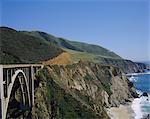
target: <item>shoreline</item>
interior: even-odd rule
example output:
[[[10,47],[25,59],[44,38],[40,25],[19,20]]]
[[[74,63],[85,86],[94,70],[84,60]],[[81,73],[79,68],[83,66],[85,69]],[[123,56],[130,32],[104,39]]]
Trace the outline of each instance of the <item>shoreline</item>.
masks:
[[[127,102],[124,104],[120,104],[120,106],[119,107],[115,107],[107,108],[107,114],[109,115],[110,119],[134,119],[134,118],[136,114],[135,115],[133,108],[132,110],[132,106],[134,99],[130,99],[131,101],[132,102]]]
[[[131,100],[130,98],[131,102],[127,102],[124,104],[120,104],[120,106],[118,107],[114,107],[106,108],[107,114],[109,115],[110,119],[145,119],[150,118],[150,114],[143,114],[142,110],[141,109],[140,105],[141,103],[139,102],[144,100],[142,99],[146,97],[139,98],[141,97],[137,98],[133,98]],[[149,99],[149,103],[150,105],[150,101]]]
[[[141,96],[143,97],[135,98],[132,103],[132,108],[135,112],[135,119],[149,119],[150,117],[149,118],[150,114],[150,113],[147,112],[149,111],[145,111],[142,109],[145,109],[141,107],[146,104],[146,105],[150,105],[150,99],[149,101],[150,97],[148,96],[149,97]]]

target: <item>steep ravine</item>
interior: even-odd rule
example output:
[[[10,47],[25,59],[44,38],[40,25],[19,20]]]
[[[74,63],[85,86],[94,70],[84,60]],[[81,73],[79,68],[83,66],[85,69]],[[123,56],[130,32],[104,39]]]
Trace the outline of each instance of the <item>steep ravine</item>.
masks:
[[[68,119],[78,118],[82,119],[87,118],[110,119],[106,112],[106,108],[114,106],[118,106],[123,103],[130,98],[136,95],[133,85],[129,82],[122,70],[116,67],[110,66],[105,66],[93,63],[87,62],[82,62],[82,61],[76,64],[66,65],[55,65],[47,66],[38,73],[36,77],[35,84],[36,89],[35,90],[35,104],[32,109],[32,119],[40,118],[44,118],[42,119],[49,118],[53,119],[60,118]]]

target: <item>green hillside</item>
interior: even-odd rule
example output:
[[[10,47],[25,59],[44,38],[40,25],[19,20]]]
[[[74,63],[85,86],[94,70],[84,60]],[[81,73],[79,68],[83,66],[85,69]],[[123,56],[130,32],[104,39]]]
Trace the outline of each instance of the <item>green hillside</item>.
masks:
[[[116,54],[115,53],[108,50],[100,46],[96,45],[94,45],[86,43],[78,42],[74,41],[70,41],[63,38],[59,38],[46,33],[37,31],[32,31],[34,32],[26,32],[31,35],[42,39],[49,42],[56,44],[56,45],[61,47],[67,50],[71,50],[81,52],[89,53],[94,54],[99,56],[97,57],[106,57],[116,59],[120,59],[121,57]]]
[[[43,40],[42,40],[39,38],[26,34],[22,32],[17,31],[13,29],[5,27],[0,27],[1,44],[1,48],[0,55],[1,56],[0,63],[4,64],[11,63],[36,63],[41,61],[44,60],[52,58],[58,55],[64,51],[60,48],[56,46],[52,43],[50,42],[46,42]]]
[[[62,38],[58,38],[52,35],[48,34],[44,32],[36,31],[28,32],[24,31],[24,33],[25,33],[32,36],[39,38],[43,40],[54,44],[60,47],[71,50],[83,52],[84,51],[75,46],[69,43],[69,41]]]
[[[115,53],[108,50],[100,46],[96,45],[89,44],[80,42],[72,41],[68,41],[71,45],[75,45],[73,46],[80,48],[78,49],[82,49],[84,52],[91,53],[97,55],[101,55],[102,57],[106,57],[120,59],[121,57],[116,54]]]
[[[29,32],[27,31],[17,31],[13,29],[5,27],[0,27],[1,45],[2,43],[0,54],[0,63],[6,64],[9,63],[35,63],[52,58],[58,55],[64,51],[70,52],[71,54],[71,58],[73,62],[77,62],[81,59],[98,63],[105,63],[104,59],[121,59],[122,61],[122,58],[116,54],[100,46],[80,42],[70,41],[63,38],[59,38],[44,32],[36,31]]]

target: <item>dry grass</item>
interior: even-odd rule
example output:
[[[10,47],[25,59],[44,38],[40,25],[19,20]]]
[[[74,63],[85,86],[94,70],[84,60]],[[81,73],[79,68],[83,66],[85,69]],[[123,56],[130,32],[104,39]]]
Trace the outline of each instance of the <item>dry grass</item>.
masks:
[[[63,65],[72,64],[73,63],[71,59],[71,54],[67,52],[64,52],[62,53],[56,57],[54,58],[43,62],[44,65],[55,65],[55,64],[59,65]]]

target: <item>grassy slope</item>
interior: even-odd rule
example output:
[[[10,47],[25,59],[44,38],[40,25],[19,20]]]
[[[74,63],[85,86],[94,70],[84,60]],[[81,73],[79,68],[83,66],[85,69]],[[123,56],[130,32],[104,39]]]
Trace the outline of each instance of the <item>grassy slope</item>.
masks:
[[[53,43],[58,46],[61,47],[66,50],[70,52],[75,51],[72,53],[77,54],[78,58],[80,53],[81,54],[85,53],[84,56],[87,55],[91,57],[92,60],[94,56],[95,57],[99,57],[97,58],[103,57],[108,58],[121,59],[121,57],[114,53],[100,46],[96,45],[89,44],[80,42],[70,41],[62,38],[58,38],[49,34],[42,32],[37,31],[33,32],[25,32],[33,36],[41,38],[43,40]]]
[[[42,32],[26,32],[29,34],[38,37],[46,42],[49,42],[54,44],[60,47],[64,50],[68,52],[69,52],[72,61],[74,62],[78,62],[80,60],[91,61],[89,62],[100,63],[106,65],[113,65],[119,67],[124,71],[127,73],[130,72],[138,72],[143,70],[145,66],[144,64],[140,65],[137,64],[131,61],[127,60],[125,60],[116,54],[100,46],[84,43],[72,41],[67,40],[62,38],[58,38],[49,34]],[[66,58],[65,56],[64,59]]]
[[[37,37],[45,41],[47,41],[56,45],[63,48],[72,50],[77,51],[82,51],[80,52],[84,51],[80,49],[79,48],[72,45],[66,40],[62,38],[58,38],[52,35],[48,34],[44,32],[36,31],[28,32],[24,31],[24,33],[25,33],[32,36]]]
[[[52,58],[58,55],[64,51],[60,48],[56,46],[52,43],[43,41],[40,39],[36,37],[34,37],[30,35],[20,32],[17,31],[9,28],[4,27],[0,27],[1,45],[1,51],[0,53],[1,59],[0,63],[6,64],[9,63],[33,63]]]
[[[36,63],[40,61],[47,60],[48,60],[57,56],[63,52],[65,49],[70,54],[71,59],[73,62],[77,62],[80,60],[85,60],[97,63],[100,63],[108,65],[114,65],[119,67],[127,71],[132,72],[136,72],[144,69],[141,67],[146,67],[144,66],[138,65],[133,62],[124,60],[114,53],[111,52],[99,46],[76,42],[70,41],[60,38],[58,38],[43,32],[19,32],[9,28],[4,27],[0,27],[0,31],[1,41],[0,46],[2,50],[0,50],[0,63],[6,64],[9,63]],[[66,59],[66,57],[63,58]]]
[[[100,46],[96,45],[89,44],[80,42],[72,41],[68,41],[68,42],[76,47],[78,47],[78,48],[83,50],[85,52],[97,55],[104,57],[106,57],[120,59],[121,57],[114,53]]]

